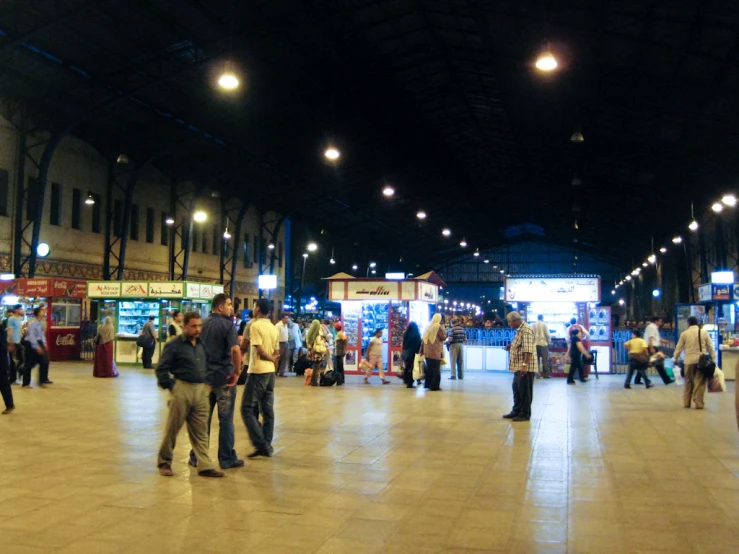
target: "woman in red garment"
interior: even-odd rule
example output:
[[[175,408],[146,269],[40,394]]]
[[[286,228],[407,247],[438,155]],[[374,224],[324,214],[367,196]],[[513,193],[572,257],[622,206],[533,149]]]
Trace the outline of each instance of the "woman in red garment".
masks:
[[[98,331],[96,338],[96,347],[94,359],[94,369],[93,373],[94,377],[106,378],[107,377],[116,377],[119,375],[114,361],[114,337],[115,333],[111,317],[107,316]]]

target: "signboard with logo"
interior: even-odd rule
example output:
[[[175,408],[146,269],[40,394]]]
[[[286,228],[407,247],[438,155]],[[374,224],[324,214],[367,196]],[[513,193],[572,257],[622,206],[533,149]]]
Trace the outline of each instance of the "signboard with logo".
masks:
[[[121,296],[121,281],[103,281],[101,282],[88,282],[88,298],[117,298]]]
[[[592,303],[601,302],[600,277],[535,277],[523,278],[507,278],[505,282],[505,300],[509,302],[532,302],[536,301],[551,302],[587,302]]]
[[[394,282],[389,283],[384,281],[376,281],[348,282],[347,293],[346,300],[375,300],[379,301],[390,300],[398,300],[400,297],[398,283]]]
[[[181,282],[150,282],[148,286],[148,296],[160,298],[184,298],[184,291],[185,283]]]
[[[739,284],[734,284],[733,286],[732,284],[733,292],[733,298],[735,301],[739,301]]]
[[[14,293],[19,296],[34,297],[86,298],[86,282],[77,280],[48,278],[34,278],[32,279],[19,279],[15,281]]]
[[[348,280],[332,280],[329,287],[330,300],[337,301],[349,300],[356,301],[395,301],[399,300],[410,301],[424,301],[430,303],[438,302],[438,286],[434,284],[423,281],[363,280]]]
[[[210,300],[214,296],[219,293],[223,293],[223,286],[218,286],[218,290],[216,290],[216,285],[204,284],[200,284],[200,296],[198,297]]]
[[[436,303],[438,300],[438,287],[432,284],[423,282],[418,282],[419,290],[419,300],[421,300],[432,303]]]
[[[733,296],[733,284],[712,284],[712,299],[718,301],[730,301]]]
[[[186,298],[192,299],[201,297],[201,287],[200,283],[190,283],[189,281],[186,285]]]
[[[148,290],[147,286],[147,282],[141,282],[125,281],[121,283],[121,292],[120,296],[126,298],[143,298],[147,296]]]
[[[80,328],[49,328],[47,331],[47,343],[51,360],[71,360],[79,358],[81,344],[80,341]]]

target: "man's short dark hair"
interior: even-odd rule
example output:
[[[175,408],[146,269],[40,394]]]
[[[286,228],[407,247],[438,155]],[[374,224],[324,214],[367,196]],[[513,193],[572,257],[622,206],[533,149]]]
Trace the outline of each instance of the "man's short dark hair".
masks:
[[[148,319],[151,321],[152,321],[157,317],[154,315],[149,315]]]
[[[172,314],[172,317],[175,318],[180,314],[180,311],[178,310],[174,310]]]
[[[643,333],[641,329],[634,329],[633,328],[632,333],[635,337],[641,338],[643,335]]]
[[[212,302],[212,311],[216,311],[224,306],[229,296],[223,293],[219,293],[214,296]]]
[[[381,328],[377,328],[379,329],[376,329],[374,334],[376,335],[378,333],[382,333],[383,331],[383,329]]]
[[[653,323],[657,323],[655,322],[662,320],[662,317],[660,316],[654,316],[649,320]]]
[[[15,311],[21,308],[23,308],[24,307],[20,304],[15,304],[17,305],[13,306],[13,310]]]
[[[38,317],[38,316],[43,308],[43,306],[39,306],[41,307],[35,307],[33,311],[34,317]]]
[[[260,298],[255,301],[256,308],[257,306],[261,315],[267,315],[272,311],[272,306],[270,300],[266,298]]]
[[[194,319],[202,319],[202,317],[199,311],[188,311],[184,313],[184,325],[188,325],[189,322]],[[178,313],[180,312],[175,312]]]
[[[690,316],[687,320],[688,326],[693,326],[698,325],[698,319],[694,316]]]
[[[570,336],[574,337],[575,336],[580,332],[580,329],[578,328],[574,329],[571,329],[570,334]]]

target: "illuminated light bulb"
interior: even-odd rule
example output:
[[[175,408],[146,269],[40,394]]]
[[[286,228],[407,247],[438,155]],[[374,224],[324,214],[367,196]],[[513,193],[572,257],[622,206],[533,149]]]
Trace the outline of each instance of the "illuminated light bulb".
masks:
[[[312,242],[308,244],[307,247],[308,252],[314,252],[318,249],[318,245],[314,242]]]
[[[374,262],[370,262],[369,267],[371,268],[375,268],[377,264]]]
[[[675,244],[681,244],[683,240],[681,236],[677,236],[673,238],[672,241]]]
[[[303,256],[306,260],[309,256],[309,254],[307,253],[303,253]]]
[[[627,275],[626,278],[627,281],[631,281],[632,279],[631,275]]]
[[[696,220],[692,220],[690,224],[688,226],[689,230],[694,231],[696,231],[699,227],[699,225],[697,221]]]
[[[717,202],[711,206],[711,208],[715,213],[719,213],[723,211],[723,206],[721,203]]]
[[[90,205],[94,205],[95,203],[95,199],[93,193],[89,192],[88,191],[87,199],[86,197],[85,204]]]
[[[356,264],[352,265],[352,270],[356,271],[357,269],[358,271],[358,266],[359,265]]]
[[[558,67],[558,63],[552,53],[548,51],[541,53],[536,61],[535,65],[538,70],[547,72],[552,71]]]
[[[224,72],[219,78],[218,83],[220,87],[226,90],[232,90],[237,89],[240,83],[239,80],[234,73],[227,68]]]
[[[490,260],[489,259],[485,259],[484,258],[483,263],[488,264],[490,263]]]
[[[206,221],[207,219],[207,214],[201,210],[197,211],[193,214],[193,220],[196,222],[201,223]]]
[[[647,268],[649,264],[647,262],[643,262],[642,265],[642,266],[646,268],[646,266]]]
[[[175,222],[174,218],[170,216],[168,216],[165,221],[165,224],[169,225],[173,225]]]
[[[665,247],[661,247],[659,251],[664,254],[665,253],[667,252],[667,248]]]
[[[722,197],[722,201],[726,206],[733,207],[735,206],[737,202],[737,197],[733,194],[727,194]]]
[[[229,233],[228,229],[226,229],[223,235],[223,238],[227,240],[231,238],[231,234]]]
[[[268,249],[270,250],[274,250],[275,248],[275,247],[274,243],[270,242],[267,246]]]
[[[656,255],[653,254],[648,257],[648,262],[651,264],[655,264],[656,262]]]
[[[442,230],[442,235],[446,237],[449,237],[451,234],[451,230],[447,228],[446,228]]]
[[[467,243],[464,237],[460,243],[460,247],[465,248],[466,248],[468,244]]]
[[[418,211],[416,215],[417,218],[421,220],[425,219],[427,216],[427,214],[423,211]]]
[[[392,197],[393,196],[395,192],[394,188],[388,185],[389,186],[385,186],[382,192],[384,196],[388,197]]]
[[[336,263],[334,258],[331,258],[330,260],[330,264],[333,265]]]
[[[625,303],[624,299],[620,299],[618,303],[622,306],[626,304]]]
[[[333,161],[335,161],[339,159],[341,154],[340,154],[339,150],[334,147],[329,147],[325,150],[324,154],[327,159]]]

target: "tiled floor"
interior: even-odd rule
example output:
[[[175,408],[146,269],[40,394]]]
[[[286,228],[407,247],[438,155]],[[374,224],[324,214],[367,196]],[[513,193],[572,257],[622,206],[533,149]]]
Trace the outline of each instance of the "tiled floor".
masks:
[[[248,462],[244,469],[229,470],[227,480],[208,480],[194,475],[185,463],[189,443],[184,431],[177,448],[174,478],[159,477],[155,464],[166,408],[166,394],[156,389],[152,373],[123,368],[119,380],[93,380],[89,366],[54,363],[50,376],[56,383],[48,389],[14,390],[18,409],[11,416],[0,416],[0,553],[9,554],[32,552],[108,553],[211,552],[309,553],[564,552],[666,552],[739,553],[739,439],[733,409],[733,383],[729,393],[708,395],[705,411],[684,410],[676,386],[623,390],[621,376],[568,388],[562,379],[535,382],[534,419],[529,423],[511,423],[500,418],[510,407],[510,379],[508,375],[472,374],[463,382],[443,381],[444,392],[427,394],[402,388],[396,378],[391,386],[365,386],[354,376],[344,388],[307,388],[295,377],[278,381],[275,458]],[[237,451],[244,455],[251,450],[243,425],[237,415]]]

